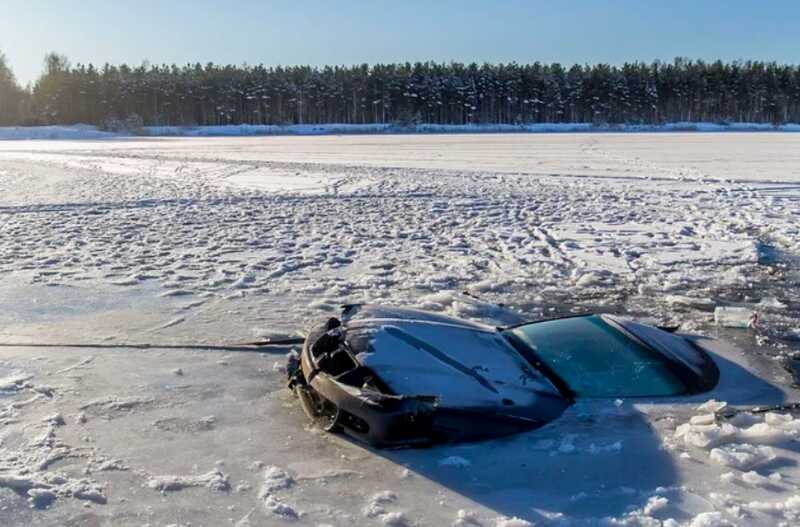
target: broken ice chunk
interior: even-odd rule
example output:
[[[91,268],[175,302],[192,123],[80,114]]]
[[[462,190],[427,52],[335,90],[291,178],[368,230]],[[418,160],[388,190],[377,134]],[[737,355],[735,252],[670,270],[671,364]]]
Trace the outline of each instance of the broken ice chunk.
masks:
[[[710,400],[697,407],[697,411],[701,412],[710,413],[716,413],[722,410],[727,406],[727,402],[723,401],[717,401],[711,398]]]
[[[704,414],[693,416],[690,420],[691,425],[709,425],[714,424],[715,420],[715,416],[712,412],[708,414]]]
[[[714,313],[714,317],[716,325],[724,327],[735,328],[751,328],[755,326],[759,317],[758,313],[750,309],[743,307],[738,307],[716,306]]]
[[[748,470],[755,466],[775,458],[776,456],[774,449],[767,446],[759,446],[743,443],[745,444],[734,444],[712,449],[710,453],[710,459],[715,462],[721,465],[742,470]]]

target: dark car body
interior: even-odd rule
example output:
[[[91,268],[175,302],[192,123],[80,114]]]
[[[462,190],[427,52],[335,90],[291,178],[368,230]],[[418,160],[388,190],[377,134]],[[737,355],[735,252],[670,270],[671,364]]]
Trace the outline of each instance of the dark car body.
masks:
[[[650,396],[648,385],[659,395],[666,389],[670,396],[703,392],[715,385],[720,375],[711,358],[689,341],[654,327],[597,315],[567,318],[549,328],[547,320],[510,328],[497,328],[421,310],[364,304],[344,306],[341,318],[332,318],[310,331],[299,358],[289,369],[290,383],[307,414],[330,430],[341,431],[357,439],[379,447],[424,445],[444,441],[470,441],[502,436],[540,427],[559,417],[578,397]],[[640,382],[605,391],[601,380],[606,371],[593,372],[591,368],[612,371],[619,378],[643,373]],[[638,354],[631,371],[620,368],[615,353],[626,353],[630,350]],[[545,354],[532,339],[556,339]],[[588,353],[593,357],[587,362],[577,356]],[[588,351],[571,356],[571,349]],[[575,367],[582,364],[589,368],[588,372]],[[647,375],[658,377],[649,383]],[[569,373],[565,379],[559,371]]]

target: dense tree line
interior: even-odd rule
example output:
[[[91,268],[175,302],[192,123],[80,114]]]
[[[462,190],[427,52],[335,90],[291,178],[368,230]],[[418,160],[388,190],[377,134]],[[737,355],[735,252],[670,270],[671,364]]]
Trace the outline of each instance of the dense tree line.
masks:
[[[313,67],[220,66],[216,64],[115,66],[71,65],[64,56],[49,54],[41,77],[28,89],[20,89],[0,54],[0,124],[98,124],[123,121],[162,125],[375,123],[548,123],[567,122],[655,124],[665,122],[689,121],[782,123],[800,121],[800,67],[754,61],[726,63],[677,59],[671,63],[629,63],[619,67],[603,64],[565,67],[559,64],[458,64],[419,63]]]
[[[29,93],[19,87],[12,71],[8,66],[6,56],[0,51],[0,126],[4,126],[21,123],[29,113]]]

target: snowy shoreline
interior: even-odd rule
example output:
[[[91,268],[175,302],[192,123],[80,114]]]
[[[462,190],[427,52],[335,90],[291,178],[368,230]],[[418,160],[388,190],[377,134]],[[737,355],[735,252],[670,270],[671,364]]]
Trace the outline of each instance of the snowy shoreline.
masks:
[[[507,124],[469,124],[461,125],[439,124],[421,124],[404,126],[395,124],[350,124],[338,123],[322,124],[268,125],[170,126],[148,126],[133,132],[106,132],[95,126],[82,124],[21,127],[0,127],[0,140],[95,139],[109,139],[117,137],[234,137],[257,136],[318,135],[423,134],[501,134],[518,133],[522,134],[581,133],[659,133],[682,132],[709,133],[742,132],[782,132],[795,133],[800,132],[800,123],[789,123],[777,125],[765,123],[746,123],[676,122],[657,125],[641,124],[544,123],[536,123],[515,125]]]

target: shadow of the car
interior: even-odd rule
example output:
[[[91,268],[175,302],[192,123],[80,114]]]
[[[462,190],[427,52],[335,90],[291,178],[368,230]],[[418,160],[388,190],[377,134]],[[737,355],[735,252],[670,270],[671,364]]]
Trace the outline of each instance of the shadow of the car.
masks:
[[[517,517],[536,523],[547,520],[550,512],[578,518],[613,516],[623,514],[630,505],[642,499],[637,495],[661,486],[668,487],[678,484],[677,472],[672,457],[662,448],[662,441],[645,416],[629,409],[619,409],[611,403],[603,415],[584,415],[580,410],[570,411],[557,421],[539,430],[507,438],[471,444],[435,447],[427,450],[380,450],[376,453],[502,516]]]
[[[786,391],[758,376],[721,342],[697,336],[696,341],[712,354],[721,371],[721,383],[710,392],[680,399],[676,398],[620,401],[598,400],[579,402],[554,422],[540,429],[508,438],[461,445],[443,445],[425,450],[374,450],[375,454],[388,459],[502,516],[520,518],[539,524],[554,521],[553,513],[576,519],[622,516],[634,506],[643,506],[657,488],[670,493],[682,484],[675,455],[664,448],[662,435],[653,427],[656,419],[677,414],[690,415],[700,403],[713,398],[726,401],[731,405],[770,406],[784,404],[787,399]],[[679,521],[692,519],[692,512],[680,508],[681,498],[670,503],[669,516]],[[638,411],[629,402],[641,403],[649,407],[647,414]],[[797,446],[781,445],[794,451]],[[771,462],[780,465],[781,459]]]
[[[770,406],[785,404],[788,399],[788,387],[784,388],[778,386],[765,379],[774,378],[782,373],[779,365],[774,361],[759,357],[752,353],[748,354],[726,342],[708,337],[693,336],[689,338],[711,355],[720,370],[720,380],[717,386],[711,391],[688,398],[686,402],[713,399],[720,401],[726,401],[729,405]]]

